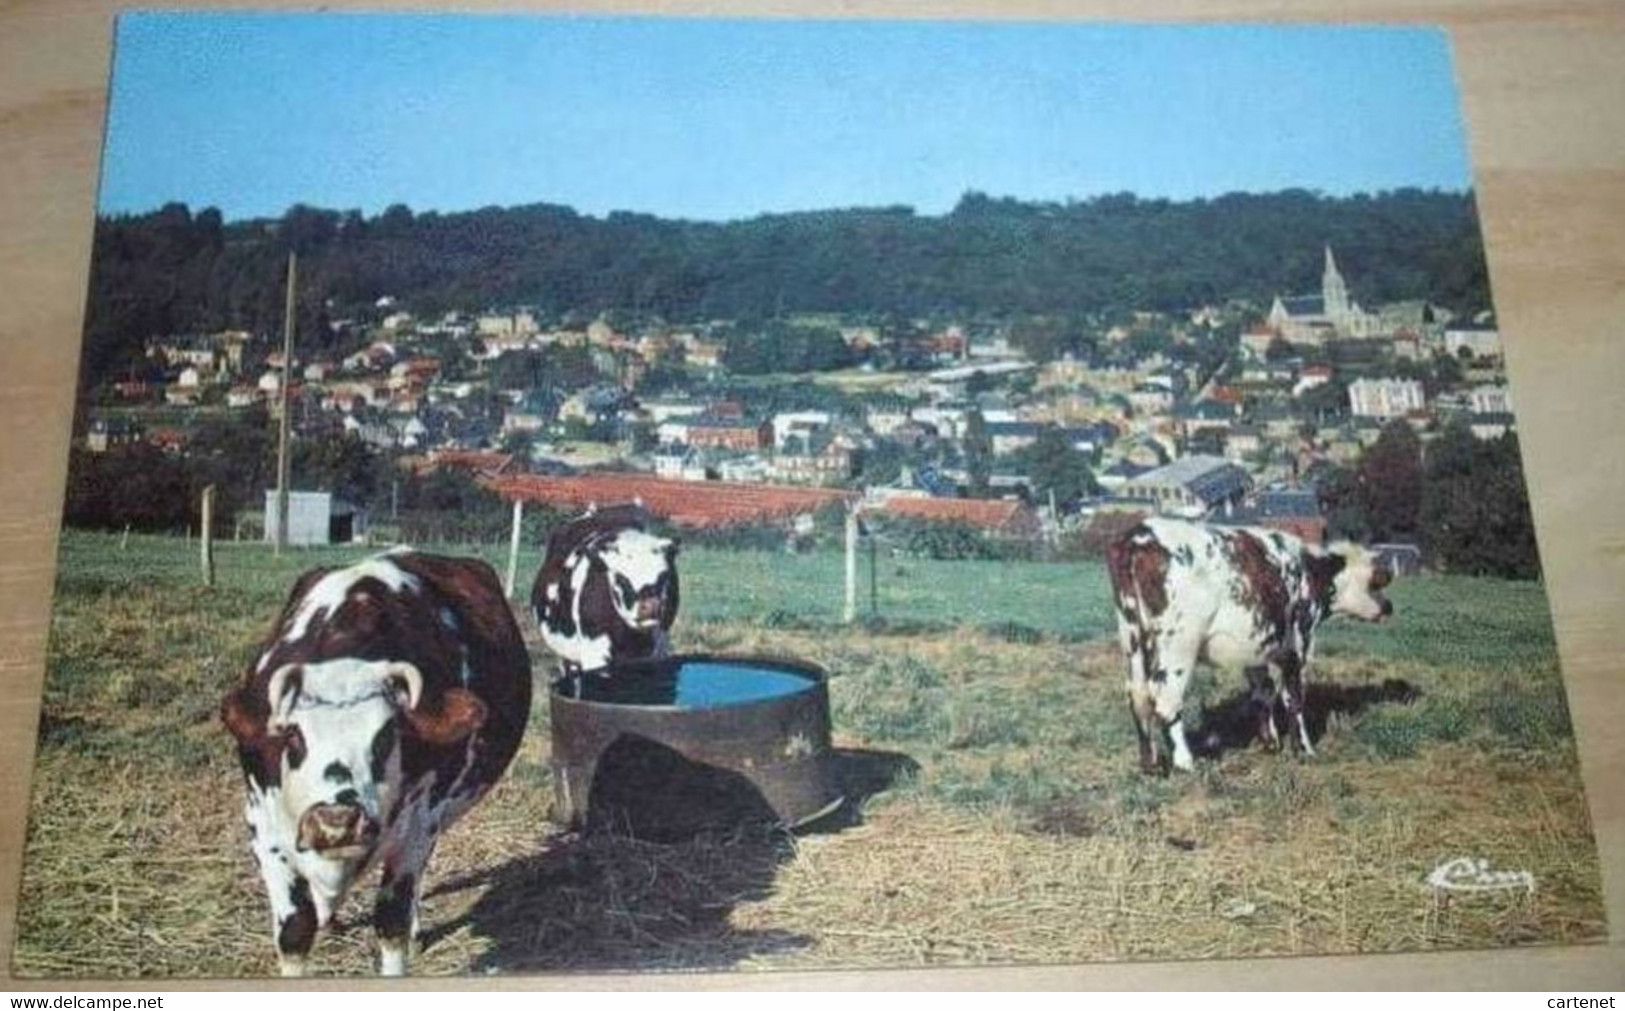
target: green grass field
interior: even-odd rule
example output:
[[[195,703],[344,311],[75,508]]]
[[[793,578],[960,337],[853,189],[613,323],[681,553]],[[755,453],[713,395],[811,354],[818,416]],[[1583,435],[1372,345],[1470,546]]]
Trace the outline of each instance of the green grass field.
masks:
[[[1329,625],[1311,680],[1319,758],[1307,762],[1250,747],[1234,682],[1200,679],[1193,740],[1206,755],[1195,774],[1151,781],[1138,773],[1103,570],[1098,565],[880,561],[878,620],[842,626],[842,559],[689,548],[682,554],[683,602],[677,648],[801,655],[829,669],[836,745],[890,771],[887,787],[863,800],[857,825],[793,837],[751,832],[663,847],[624,838],[563,836],[550,829],[545,697],[538,699],[526,745],[501,787],[446,838],[431,868],[418,970],[437,973],[973,964],[1396,950],[1602,940],[1604,929],[1598,873],[1544,594],[1537,584],[1437,577],[1400,581],[1392,591],[1398,619],[1382,626]],[[219,696],[252,656],[298,571],[357,557],[358,549],[295,551],[279,561],[260,545],[220,545],[216,588],[200,587],[194,543],[68,532],[62,544],[14,969],[25,975],[242,975],[274,970],[266,910],[240,821],[240,781],[230,740],[213,719]],[[1445,896],[1422,883],[1431,868],[1460,855],[1535,874],[1536,892]],[[353,901],[316,947],[322,971],[367,972],[372,957],[367,905]],[[521,593],[540,564],[533,550],[519,564]],[[503,550],[452,549],[482,555],[502,570]],[[539,672],[551,669],[544,649],[532,643]]]

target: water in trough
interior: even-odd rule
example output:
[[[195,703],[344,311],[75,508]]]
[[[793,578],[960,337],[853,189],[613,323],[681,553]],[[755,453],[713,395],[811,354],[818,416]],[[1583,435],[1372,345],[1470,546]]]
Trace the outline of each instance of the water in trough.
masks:
[[[568,694],[586,701],[618,705],[667,706],[685,710],[718,709],[789,696],[814,689],[819,682],[807,676],[776,666],[708,659],[695,659],[669,665],[652,666],[629,676],[603,678],[587,675],[581,695],[572,690]]]

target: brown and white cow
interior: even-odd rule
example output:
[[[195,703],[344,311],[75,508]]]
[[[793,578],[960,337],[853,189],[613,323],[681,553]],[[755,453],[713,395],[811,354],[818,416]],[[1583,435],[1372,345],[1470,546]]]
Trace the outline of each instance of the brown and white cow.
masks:
[[[350,887],[374,865],[383,870],[373,912],[383,974],[403,974],[416,928],[418,897],[439,833],[473,805],[498,780],[516,751],[526,725],[532,689],[528,654],[494,571],[482,562],[397,550],[339,569],[316,569],[300,577],[256,662],[221,703],[222,720],[236,738],[245,779],[251,849],[268,892],[281,973],[301,975],[318,929],[326,924]]]
[[[592,511],[550,530],[544,561],[532,589],[531,604],[545,643],[558,656],[564,676],[600,670],[616,662],[666,656],[669,650],[669,631],[676,618],[680,599],[676,562],[678,543],[647,532],[648,514],[640,506],[628,505]]]
[[[1266,529],[1221,527],[1157,518],[1137,525],[1108,546],[1107,559],[1116,603],[1121,644],[1128,662],[1130,700],[1139,740],[1142,767],[1149,772],[1166,772],[1169,760],[1163,732],[1172,742],[1172,765],[1186,771],[1194,766],[1183,726],[1184,697],[1197,663],[1245,672],[1259,710],[1259,734],[1269,745],[1280,743],[1273,713],[1277,696],[1283,700],[1298,744],[1306,756],[1314,754],[1304,716],[1304,680],[1318,626],[1333,614],[1378,622],[1392,614],[1392,605],[1380,593],[1392,576],[1369,551],[1343,542],[1322,550],[1285,533]]]

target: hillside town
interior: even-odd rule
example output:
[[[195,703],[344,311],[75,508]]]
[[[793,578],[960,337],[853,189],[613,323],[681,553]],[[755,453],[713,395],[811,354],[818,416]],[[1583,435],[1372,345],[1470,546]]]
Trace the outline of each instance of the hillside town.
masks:
[[[299,334],[292,362],[282,360],[280,335],[242,332],[150,335],[143,360],[95,393],[82,448],[94,454],[141,442],[184,457],[201,420],[264,412],[273,425],[285,401],[295,439],[359,442],[407,475],[459,468],[505,496],[574,507],[624,498],[642,499],[677,524],[698,527],[796,518],[834,502],[858,503],[914,519],[958,523],[997,537],[1036,538],[1115,513],[1151,513],[1280,527],[1317,542],[1328,528],[1315,480],[1326,467],[1351,466],[1396,421],[1410,427],[1424,443],[1452,425],[1467,425],[1478,439],[1494,440],[1515,429],[1500,336],[1493,316],[1460,317],[1424,300],[1365,307],[1357,303],[1329,246],[1318,292],[1280,292],[1269,305],[1235,301],[1174,312],[1134,311],[1091,321],[1083,332],[1045,343],[1045,320],[791,320],[798,332],[840,337],[831,369],[744,373],[736,320],[683,324],[607,314],[595,319],[548,320],[522,306],[415,315],[408,293],[378,299],[374,320],[331,320],[320,340]],[[294,489],[327,496],[348,518],[337,538],[364,537],[367,513],[389,509],[388,501],[344,502],[345,488],[309,488],[295,472]]]

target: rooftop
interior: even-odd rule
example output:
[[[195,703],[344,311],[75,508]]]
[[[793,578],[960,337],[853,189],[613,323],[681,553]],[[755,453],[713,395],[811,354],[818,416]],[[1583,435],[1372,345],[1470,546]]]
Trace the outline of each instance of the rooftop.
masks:
[[[1141,486],[1177,486],[1185,488],[1197,497],[1209,502],[1228,497],[1247,487],[1251,480],[1246,471],[1223,458],[1198,454],[1183,457],[1169,464],[1140,476],[1135,483]]]
[[[1043,426],[1030,422],[985,422],[985,430],[988,436],[1008,436],[1015,437],[1026,436],[1035,438],[1041,433]]]
[[[732,430],[737,429],[748,429],[754,431],[763,423],[750,417],[719,417],[715,415],[707,414],[690,419],[686,422],[690,428],[720,429]]]
[[[883,508],[886,512],[903,517],[938,522],[955,522],[964,523],[990,530],[1004,530],[1019,522],[1032,511],[1022,501],[1010,499],[979,499],[895,497],[885,501]]]
[[[1252,512],[1260,518],[1318,518],[1321,514],[1318,496],[1312,490],[1298,489],[1282,489],[1258,493],[1250,503]]]
[[[1297,316],[1322,316],[1326,315],[1324,299],[1321,295],[1286,296],[1280,299],[1283,306],[1290,315]]]
[[[508,499],[521,498],[577,508],[638,500],[653,515],[663,517],[680,526],[708,528],[783,519],[856,498],[856,493],[829,489],[705,481],[668,480],[640,475],[605,472],[570,476],[510,476],[487,480],[486,487]]]
[[[1153,468],[1137,465],[1127,460],[1121,460],[1104,469],[1099,474],[1110,477],[1122,477],[1128,479],[1133,479],[1150,472]]]

